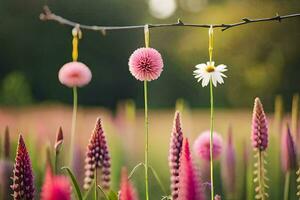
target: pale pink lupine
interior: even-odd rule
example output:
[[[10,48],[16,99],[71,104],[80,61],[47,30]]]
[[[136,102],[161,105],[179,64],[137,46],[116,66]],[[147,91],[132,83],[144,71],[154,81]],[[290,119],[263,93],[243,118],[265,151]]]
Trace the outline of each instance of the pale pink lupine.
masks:
[[[296,156],[296,151],[294,141],[288,125],[287,126],[285,130],[282,134],[281,139],[281,158],[282,168],[285,173],[286,173],[291,170],[296,169],[297,165]]]
[[[127,169],[125,168],[122,169],[121,178],[120,191],[119,195],[119,199],[122,200],[138,200],[135,189],[129,180],[128,177]]]
[[[42,189],[41,194],[41,200],[71,200],[71,186],[67,178],[63,176],[56,176],[52,174],[50,167],[48,167],[47,170],[46,175]]]
[[[133,52],[129,59],[129,70],[134,77],[138,80],[143,81],[151,81],[157,79],[160,75],[163,70],[163,60],[160,53],[156,50],[152,48],[139,48]]]
[[[180,157],[182,148],[183,138],[183,131],[182,133],[180,114],[178,110],[175,114],[173,125],[173,129],[171,135],[169,153],[169,165],[171,177],[171,193],[173,200],[179,199],[178,198],[178,189],[179,177]]]
[[[252,146],[256,149],[263,151],[267,148],[268,144],[268,127],[267,118],[264,111],[263,106],[259,98],[256,98],[255,101],[253,110],[252,123]]]
[[[187,138],[186,137],[183,141],[182,151],[180,159],[179,180],[179,184],[178,199],[181,200],[201,200],[205,199],[201,190],[201,183],[199,179],[200,179],[196,170],[193,164],[190,151],[189,143]]]
[[[210,159],[210,131],[203,131],[205,132],[201,133],[195,141],[193,147],[195,154],[205,161],[209,161]],[[221,136],[218,133],[214,132],[213,137],[213,159],[218,159],[221,153],[222,149],[222,145],[223,141]]]
[[[91,81],[92,75],[92,74],[89,68],[84,64],[80,62],[74,61],[73,62],[65,63],[67,64],[63,65],[59,71],[58,77],[60,82],[68,87],[82,87],[86,85]]]

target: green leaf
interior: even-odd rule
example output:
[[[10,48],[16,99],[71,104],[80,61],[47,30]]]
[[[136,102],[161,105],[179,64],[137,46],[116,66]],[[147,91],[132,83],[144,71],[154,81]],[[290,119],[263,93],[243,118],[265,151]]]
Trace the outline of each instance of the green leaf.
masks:
[[[108,196],[105,192],[103,188],[99,185],[96,187],[98,187],[104,196],[106,200],[110,200]]]
[[[112,190],[110,190],[108,194],[108,196],[109,200],[118,200],[118,196],[117,193]]]
[[[164,193],[167,197],[167,195],[166,188],[164,186],[161,180],[158,175],[158,174],[152,166],[149,166],[149,167],[151,170],[156,180],[161,188],[161,189]]]
[[[60,169],[65,170],[66,170],[70,179],[71,179],[73,186],[74,190],[75,189],[77,196],[78,200],[82,200],[82,195],[79,187],[78,182],[77,182],[75,177],[71,171],[68,167],[63,167]]]
[[[92,186],[94,185],[95,179],[94,179],[91,185],[87,191],[86,191],[84,195],[83,200],[86,200],[90,193],[93,187]]]

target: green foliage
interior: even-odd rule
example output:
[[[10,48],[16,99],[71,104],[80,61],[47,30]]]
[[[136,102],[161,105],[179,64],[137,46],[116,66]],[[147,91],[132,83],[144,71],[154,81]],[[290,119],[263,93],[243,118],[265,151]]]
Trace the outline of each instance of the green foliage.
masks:
[[[27,105],[32,103],[32,96],[30,86],[25,76],[22,72],[18,72],[16,71],[7,75],[2,82],[1,91],[1,95],[0,102],[5,105],[16,106],[20,106]]]

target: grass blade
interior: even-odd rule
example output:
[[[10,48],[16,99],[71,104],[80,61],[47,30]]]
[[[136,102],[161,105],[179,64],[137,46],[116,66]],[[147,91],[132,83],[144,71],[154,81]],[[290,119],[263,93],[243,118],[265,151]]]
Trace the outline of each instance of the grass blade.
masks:
[[[82,195],[79,187],[78,182],[77,182],[75,177],[71,171],[68,167],[63,167],[60,169],[65,170],[66,170],[68,174],[68,175],[70,178],[72,182],[73,186],[75,189],[77,196],[78,200],[83,200],[82,197]]]

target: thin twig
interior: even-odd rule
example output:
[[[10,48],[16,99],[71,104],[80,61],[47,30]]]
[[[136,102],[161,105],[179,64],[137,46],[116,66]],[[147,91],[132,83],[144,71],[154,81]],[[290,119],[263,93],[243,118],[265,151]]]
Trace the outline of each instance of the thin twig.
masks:
[[[300,13],[294,13],[296,14],[281,15],[277,14],[273,17],[263,18],[249,19],[251,18],[243,18],[242,21],[234,23],[224,24],[194,24],[184,23],[182,20],[178,19],[178,21],[174,23],[158,24],[148,24],[149,28],[153,28],[174,27],[185,27],[204,28],[208,28],[212,25],[213,28],[221,28],[222,31],[235,27],[244,25],[246,24],[263,22],[270,21],[276,21],[280,22],[283,20],[291,18],[300,17]],[[144,29],[145,25],[118,26],[107,26],[87,25],[81,24],[77,22],[72,21],[55,14],[50,10],[48,6],[44,6],[43,13],[40,14],[40,19],[44,21],[55,21],[61,24],[66,25],[73,27],[79,26],[82,29],[90,30],[95,31],[99,31],[103,34],[105,34],[107,30],[108,31],[116,30],[137,29]]]

